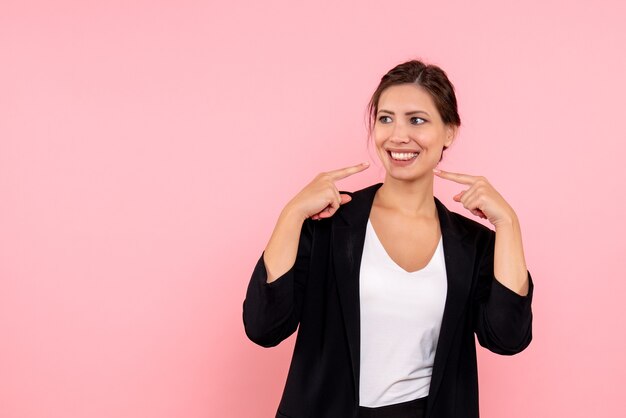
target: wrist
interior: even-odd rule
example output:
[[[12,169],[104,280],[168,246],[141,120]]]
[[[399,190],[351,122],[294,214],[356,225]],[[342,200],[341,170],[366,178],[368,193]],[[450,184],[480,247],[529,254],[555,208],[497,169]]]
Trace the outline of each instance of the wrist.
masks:
[[[289,202],[283,209],[279,217],[289,221],[296,222],[302,224],[308,217],[295,207]]]
[[[501,229],[513,229],[517,227],[519,227],[519,221],[516,214],[512,213],[500,219],[494,223],[494,228],[495,226],[496,230]]]

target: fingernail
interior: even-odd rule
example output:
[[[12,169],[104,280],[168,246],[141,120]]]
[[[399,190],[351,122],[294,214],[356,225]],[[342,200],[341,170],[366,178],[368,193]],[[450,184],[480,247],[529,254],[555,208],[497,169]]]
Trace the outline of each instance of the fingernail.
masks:
[[[434,173],[441,173],[441,171],[435,168],[433,170]]]
[[[369,166],[369,162],[363,162],[362,165],[367,166]]]

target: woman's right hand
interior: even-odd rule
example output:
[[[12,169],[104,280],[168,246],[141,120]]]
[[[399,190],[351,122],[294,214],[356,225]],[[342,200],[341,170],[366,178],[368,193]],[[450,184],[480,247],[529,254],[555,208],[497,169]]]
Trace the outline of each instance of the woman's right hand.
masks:
[[[304,219],[309,218],[316,220],[332,217],[340,206],[350,201],[351,197],[346,194],[340,194],[334,183],[339,180],[362,171],[369,167],[369,163],[365,162],[355,166],[346,167],[341,169],[320,173],[288,203],[289,207],[301,215]]]
[[[267,283],[273,282],[290,270],[294,265],[297,257],[301,232],[303,228],[304,219],[310,218],[316,220],[331,217],[341,205],[351,201],[351,196],[344,194],[340,194],[335,186],[335,182],[346,177],[364,170],[368,167],[370,163],[363,163],[358,165],[319,174],[286,205],[281,214],[263,254],[263,258],[267,274]]]

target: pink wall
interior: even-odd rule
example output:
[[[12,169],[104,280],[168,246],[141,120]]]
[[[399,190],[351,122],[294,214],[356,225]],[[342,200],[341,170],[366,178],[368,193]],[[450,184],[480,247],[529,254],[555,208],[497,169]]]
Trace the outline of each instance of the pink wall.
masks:
[[[626,291],[624,160],[626,137],[623,131],[626,61],[623,1],[532,0],[505,6],[501,0],[430,2],[336,2],[249,1],[245,3],[208,1],[38,1],[4,0],[0,6],[0,412],[2,418],[77,417],[272,417],[286,378],[294,337],[274,349],[259,348],[245,338],[241,317],[243,297],[252,268],[266,243],[281,207],[318,172],[376,158],[366,145],[363,119],[366,103],[380,76],[395,64],[415,56],[442,65],[456,85],[464,128],[440,166],[447,170],[485,175],[515,208],[522,223],[527,262],[536,282],[534,341],[523,354],[505,359],[479,348],[482,417],[623,417],[623,383],[626,373],[623,295]],[[380,163],[339,185],[353,191],[383,179]],[[465,210],[451,198],[461,189],[438,178],[435,192],[452,210]]]

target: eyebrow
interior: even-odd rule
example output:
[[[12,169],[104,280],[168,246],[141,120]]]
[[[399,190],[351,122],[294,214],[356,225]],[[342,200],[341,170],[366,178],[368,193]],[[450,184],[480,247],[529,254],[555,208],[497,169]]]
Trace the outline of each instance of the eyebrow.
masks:
[[[420,110],[416,110],[414,111],[406,112],[405,115],[411,115],[420,113],[425,115],[430,116],[427,112]],[[381,109],[377,112],[380,113],[382,112],[387,113],[393,115],[395,115],[395,113],[389,110]]]

